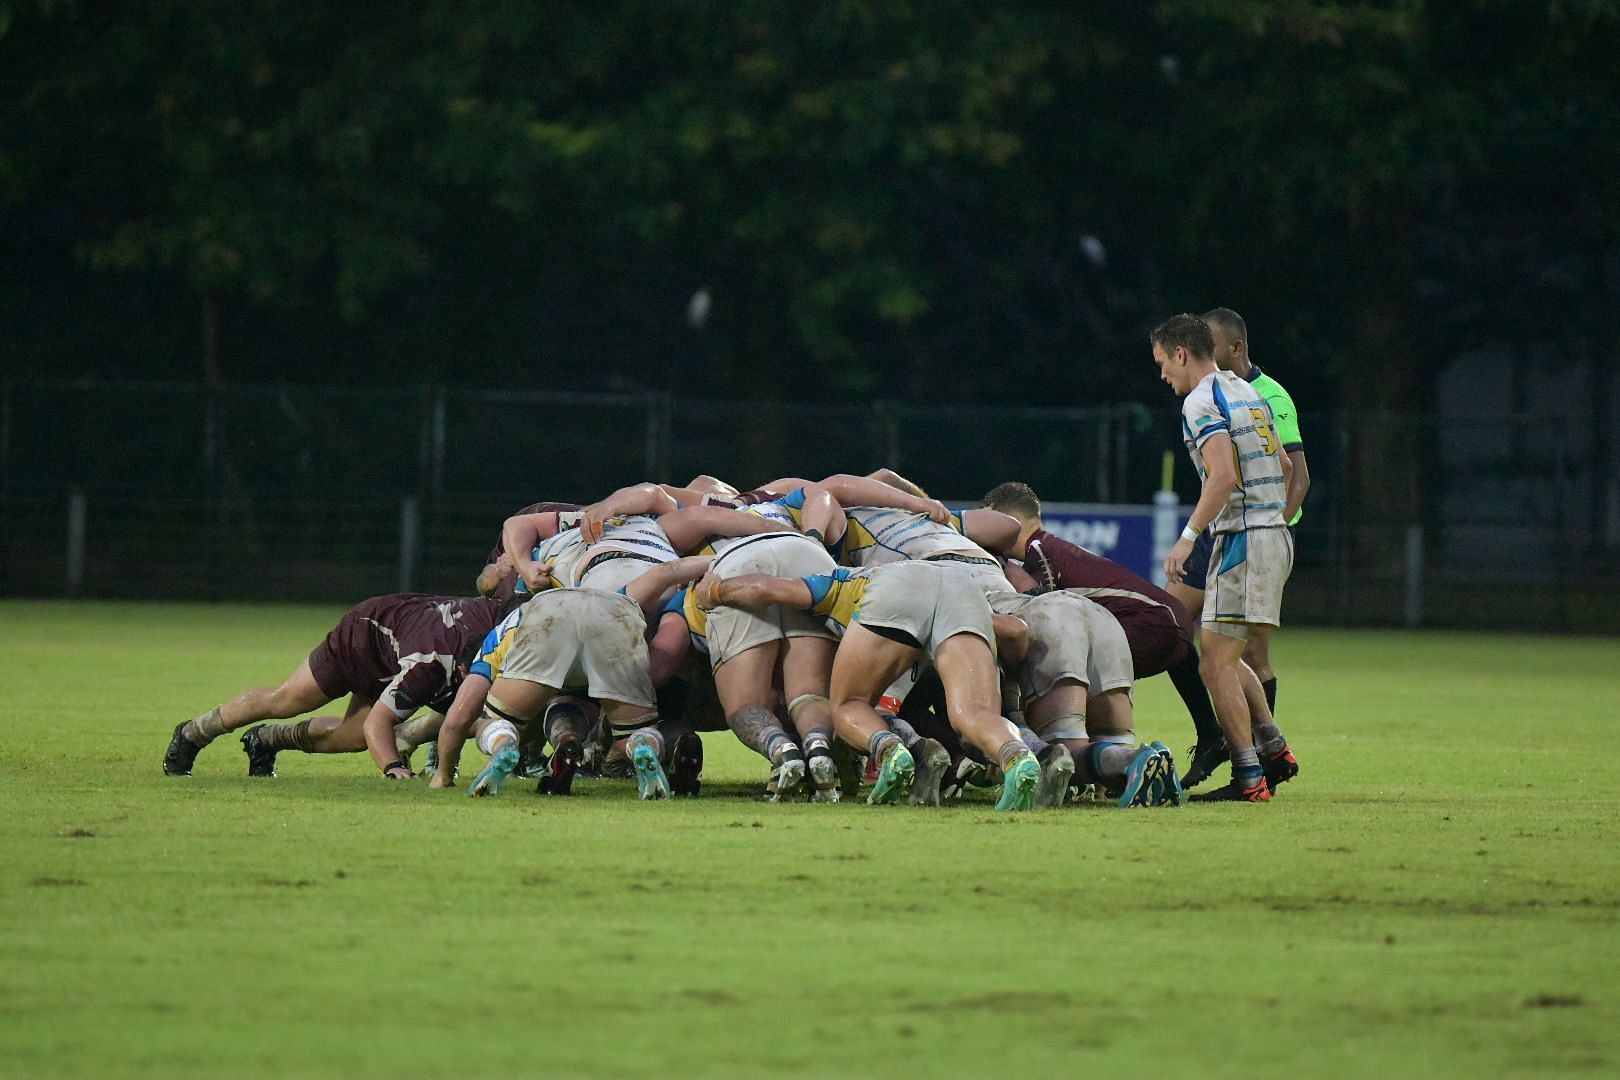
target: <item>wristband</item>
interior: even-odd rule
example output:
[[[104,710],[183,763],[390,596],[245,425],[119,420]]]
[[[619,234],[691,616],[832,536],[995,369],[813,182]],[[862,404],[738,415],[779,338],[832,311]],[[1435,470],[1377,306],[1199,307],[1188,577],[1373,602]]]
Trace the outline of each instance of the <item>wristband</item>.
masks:
[[[1190,522],[1183,528],[1180,538],[1190,543],[1195,543],[1201,534],[1201,530],[1194,529]]]
[[[410,772],[410,766],[404,759],[397,759],[382,768],[383,777],[390,779],[400,779],[395,777],[390,776],[391,771],[397,768],[404,769]]]
[[[722,579],[715,577],[710,586],[708,592],[708,604],[711,609],[716,606],[719,606],[718,594]]]

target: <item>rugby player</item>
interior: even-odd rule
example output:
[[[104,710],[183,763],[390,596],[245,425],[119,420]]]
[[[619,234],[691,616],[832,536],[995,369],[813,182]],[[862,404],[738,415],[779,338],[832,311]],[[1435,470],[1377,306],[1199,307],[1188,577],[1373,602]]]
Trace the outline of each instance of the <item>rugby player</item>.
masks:
[[[1002,769],[1005,778],[997,810],[1032,809],[1041,768],[1012,725],[999,713],[1001,697],[995,665],[996,620],[977,582],[966,568],[952,563],[908,561],[860,569],[836,568],[832,573],[797,579],[752,574],[723,579],[711,573],[694,587],[698,606],[708,611],[726,605],[761,610],[777,604],[820,616],[840,638],[830,680],[830,695],[839,738],[879,762],[881,768],[868,803],[895,802],[914,785],[915,761],[900,739],[873,707],[883,692],[924,654],[929,655],[943,682],[951,725]],[[1020,635],[1024,629],[1017,619],[1006,619],[1003,626]]]
[[[1273,786],[1298,772],[1291,752],[1275,725],[1258,680],[1241,656],[1251,636],[1267,634],[1279,624],[1282,591],[1292,567],[1293,547],[1283,514],[1291,466],[1274,429],[1270,407],[1249,383],[1216,367],[1211,328],[1196,315],[1173,315],[1150,333],[1152,352],[1162,379],[1182,398],[1182,427],[1187,449],[1204,484],[1187,526],[1165,558],[1167,580],[1179,583],[1196,540],[1205,527],[1213,530],[1212,588],[1206,588],[1202,620],[1200,669],[1231,752],[1233,779],[1223,788],[1193,796],[1194,801],[1270,801]]]
[[[437,768],[429,786],[435,789],[451,787],[468,732],[491,759],[468,788],[471,796],[496,795],[518,765],[520,728],[546,713],[548,704],[566,688],[580,690],[600,707],[603,721],[629,756],[642,800],[670,797],[672,784],[664,769],[665,741],[660,731],[645,637],[647,614],[658,609],[667,590],[704,575],[711,563],[707,557],[678,559],[649,568],[619,591],[572,587],[552,588],[538,593],[488,638],[448,712],[438,737]],[[563,751],[579,745],[580,731],[547,732],[568,772],[565,778],[554,768],[550,790],[564,795],[579,757]],[[696,778],[680,777],[682,794]]]
[[[1116,618],[1127,640],[1136,681],[1167,671],[1193,722],[1198,736],[1182,785],[1192,788],[1228,759],[1225,744],[1208,692],[1199,676],[1197,652],[1194,648],[1195,622],[1179,599],[1120,564],[1044,530],[1039,496],[1026,483],[1004,482],[984,496],[985,505],[1009,514],[1020,522],[1020,532],[1011,552],[1031,579],[1034,591],[1072,590],[1101,606]],[[1200,756],[1200,747],[1214,747]]]
[[[196,755],[219,735],[267,719],[286,719],[315,710],[347,694],[350,700],[344,717],[318,716],[292,724],[273,724],[251,729],[240,740],[249,759],[249,776],[273,776],[277,751],[291,748],[307,753],[350,753],[369,749],[384,777],[407,779],[413,774],[394,731],[422,707],[431,713],[408,743],[427,740],[455,695],[474,649],[500,618],[506,605],[497,599],[397,594],[368,599],[347,613],[319,646],[278,686],[250,689],[175,728],[162,764],[166,775],[191,775]]]
[[[503,523],[503,530],[486,559],[486,565],[476,579],[475,586],[477,594],[503,600],[510,600],[519,581],[515,563],[505,544],[505,529]],[[526,517],[546,513],[569,514],[581,510],[577,504],[565,502],[540,502],[524,507],[510,517]]]

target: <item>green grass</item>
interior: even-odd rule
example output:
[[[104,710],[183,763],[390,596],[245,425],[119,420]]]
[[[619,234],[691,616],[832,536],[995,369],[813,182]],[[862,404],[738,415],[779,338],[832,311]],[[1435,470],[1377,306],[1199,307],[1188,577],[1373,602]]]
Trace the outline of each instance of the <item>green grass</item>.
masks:
[[[337,619],[338,609],[0,603],[0,643],[14,673],[0,753],[0,1076],[490,1075],[515,1069],[548,1075],[1120,1075],[1145,1068],[1166,1075],[1613,1075],[1620,1070],[1620,877],[1613,735],[1620,704],[1620,650],[1614,640],[1287,631],[1273,647],[1282,676],[1281,717],[1305,769],[1269,807],[1219,806],[1132,813],[1094,806],[1009,817],[979,805],[941,810],[752,803],[739,795],[764,769],[727,739],[708,735],[710,795],[690,803],[638,805],[628,784],[585,783],[574,799],[540,801],[525,782],[495,801],[383,782],[363,759],[283,755],[278,779],[249,782],[234,738],[208,748],[189,780],[159,775],[170,727],[244,686],[279,681]],[[1138,688],[1139,732],[1185,747],[1191,727],[1162,678]]]

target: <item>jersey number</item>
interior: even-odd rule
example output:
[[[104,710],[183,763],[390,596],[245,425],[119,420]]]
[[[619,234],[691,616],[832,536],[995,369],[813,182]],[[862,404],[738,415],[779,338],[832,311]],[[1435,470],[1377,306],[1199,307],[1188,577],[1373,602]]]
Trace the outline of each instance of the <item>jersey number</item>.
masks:
[[[1278,452],[1279,444],[1271,423],[1265,410],[1251,408],[1250,411],[1256,433],[1262,441],[1263,452],[1268,455],[1274,455]]]

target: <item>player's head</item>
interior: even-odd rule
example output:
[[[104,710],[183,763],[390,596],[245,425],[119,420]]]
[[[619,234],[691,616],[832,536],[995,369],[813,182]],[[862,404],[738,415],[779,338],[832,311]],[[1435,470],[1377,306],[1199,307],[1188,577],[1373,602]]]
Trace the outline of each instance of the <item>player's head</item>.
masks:
[[[997,485],[984,495],[982,502],[984,506],[1013,516],[1024,524],[1039,523],[1041,519],[1041,502],[1034,490],[1026,483],[1010,481]]]
[[[1208,367],[1213,364],[1214,342],[1209,325],[1197,315],[1185,313],[1169,317],[1149,334],[1153,353],[1162,378],[1178,395],[1186,396],[1207,373]]]
[[[1230,308],[1218,307],[1205,313],[1202,317],[1210,329],[1214,344],[1214,358],[1218,367],[1228,371],[1239,370],[1246,371],[1249,357],[1246,325],[1241,316]]]

